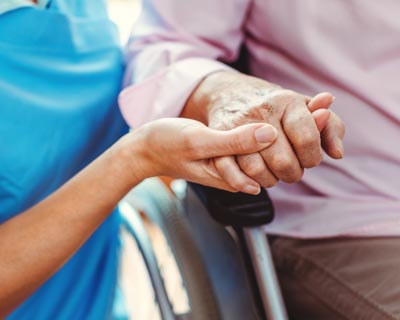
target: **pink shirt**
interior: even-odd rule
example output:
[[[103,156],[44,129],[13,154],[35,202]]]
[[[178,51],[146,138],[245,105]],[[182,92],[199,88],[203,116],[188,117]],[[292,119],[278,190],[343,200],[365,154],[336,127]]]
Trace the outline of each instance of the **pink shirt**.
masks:
[[[321,91],[331,91],[336,97],[333,108],[345,122],[347,129],[345,141],[345,159],[337,161],[326,158],[318,168],[307,170],[301,182],[291,185],[280,183],[269,191],[277,211],[276,220],[266,228],[269,233],[308,238],[338,236],[365,236],[400,235],[400,0],[369,1],[351,0],[320,1],[316,0],[291,1],[253,0],[144,0],[144,12],[134,29],[128,49],[129,66],[126,84],[136,83],[124,90],[120,97],[121,109],[127,121],[133,128],[157,118],[178,116],[192,90],[209,73],[226,68],[224,64],[236,60],[241,44],[246,44],[250,57],[250,69],[252,74],[305,94],[312,95]]]

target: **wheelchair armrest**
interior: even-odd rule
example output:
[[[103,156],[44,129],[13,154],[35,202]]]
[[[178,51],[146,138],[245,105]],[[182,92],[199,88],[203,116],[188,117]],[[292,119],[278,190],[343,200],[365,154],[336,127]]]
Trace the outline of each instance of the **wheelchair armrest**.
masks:
[[[240,227],[250,227],[263,225],[272,222],[274,215],[274,207],[265,189],[262,188],[260,194],[256,195],[251,195],[243,193],[233,193],[196,184],[190,183],[194,191],[216,221],[225,226]]]

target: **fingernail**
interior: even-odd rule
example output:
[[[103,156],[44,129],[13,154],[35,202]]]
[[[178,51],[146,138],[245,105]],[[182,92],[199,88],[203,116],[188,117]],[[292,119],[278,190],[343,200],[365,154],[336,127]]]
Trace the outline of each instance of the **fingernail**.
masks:
[[[340,155],[340,158],[343,158],[344,154],[344,149],[343,142],[339,139],[337,139],[336,143],[337,149]]]
[[[264,125],[256,130],[255,133],[256,140],[260,143],[267,143],[271,142],[276,138],[278,133],[276,129],[273,126],[269,125]]]
[[[261,191],[259,186],[251,185],[247,185],[243,188],[243,192],[245,193],[252,194],[256,195],[260,193],[260,191]]]

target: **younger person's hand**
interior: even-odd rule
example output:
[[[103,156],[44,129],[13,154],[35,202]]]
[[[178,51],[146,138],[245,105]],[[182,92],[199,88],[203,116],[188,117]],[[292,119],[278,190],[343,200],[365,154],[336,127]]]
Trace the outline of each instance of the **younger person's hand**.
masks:
[[[221,177],[215,167],[213,159],[225,156],[234,155],[250,154],[267,148],[274,142],[277,136],[277,130],[271,125],[259,123],[243,125],[231,130],[223,131],[211,129],[197,121],[186,119],[162,119],[148,124],[127,135],[134,152],[140,156],[132,160],[136,162],[135,167],[140,168],[141,172],[133,173],[143,178],[151,176],[166,175],[171,177],[180,178],[206,185],[234,192],[239,191],[256,195],[260,190],[260,185],[252,179],[248,177],[235,165],[225,168],[230,180],[229,184]]]

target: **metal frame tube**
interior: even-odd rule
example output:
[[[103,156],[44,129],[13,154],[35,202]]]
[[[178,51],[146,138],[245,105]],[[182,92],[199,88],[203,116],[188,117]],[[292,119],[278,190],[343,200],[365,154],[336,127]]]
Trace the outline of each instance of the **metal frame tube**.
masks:
[[[252,228],[243,228],[245,240],[248,248],[256,275],[264,307],[268,320],[284,320],[288,319],[281,293],[273,262],[267,237],[261,226]]]
[[[135,240],[141,252],[149,274],[153,287],[156,300],[158,303],[160,313],[163,320],[176,320],[177,318],[174,313],[172,306],[169,300],[168,296],[158,265],[157,260],[152,247],[151,241],[140,217],[137,211],[132,208],[127,202],[122,201],[119,206],[123,219],[123,224],[126,229]]]

